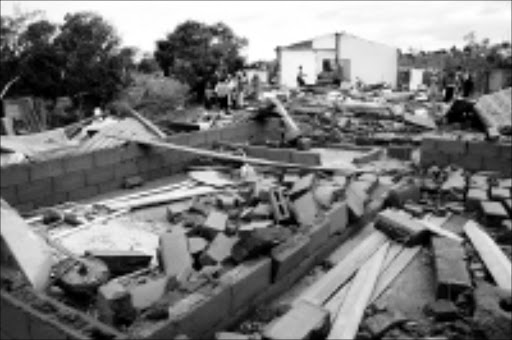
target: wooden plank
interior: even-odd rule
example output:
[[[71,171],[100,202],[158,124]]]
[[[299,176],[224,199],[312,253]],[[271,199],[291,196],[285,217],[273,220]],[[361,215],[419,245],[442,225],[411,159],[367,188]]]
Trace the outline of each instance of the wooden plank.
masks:
[[[152,195],[144,196],[136,199],[124,201],[113,203],[108,204],[107,206],[112,209],[133,209],[153,205],[174,201],[177,201],[197,196],[209,194],[214,193],[219,191],[211,187],[205,186],[198,186],[191,188],[186,188],[182,190],[176,190],[167,192],[163,192]]]
[[[354,274],[367,260],[371,256],[387,241],[387,237],[379,231],[375,231],[362,242],[340,262],[324,276],[298,297],[298,300],[305,300],[317,305],[323,305],[347,280],[351,278]]]
[[[404,246],[402,250],[390,264],[381,271],[378,280],[371,298],[370,303],[375,302],[388,287],[398,276],[407,266],[421,250],[421,246],[417,246],[409,248]]]
[[[370,299],[376,283],[390,242],[386,242],[360,269],[354,279],[343,305],[340,306],[337,317],[334,322],[329,335],[327,339],[351,339],[355,338],[358,329],[366,308]]]
[[[134,118],[138,121],[157,136],[162,139],[166,138],[168,136],[154,124],[150,121],[131,108],[127,107],[127,112]]]
[[[346,169],[333,167],[317,166],[311,166],[300,164],[279,162],[249,157],[231,155],[220,152],[174,144],[169,142],[164,142],[153,140],[133,138],[135,137],[127,138],[110,135],[105,135],[108,137],[120,140],[129,141],[151,146],[160,147],[172,150],[191,153],[220,160],[236,162],[248,164],[273,167],[285,169],[296,169],[314,171],[324,171],[335,172],[344,175],[353,175],[354,171],[350,169]]]
[[[352,280],[350,280],[330,299],[327,302],[324,306],[325,309],[329,311],[331,323],[337,318],[338,312],[340,308],[340,307],[344,302],[350,289],[352,284]]]
[[[498,286],[509,291],[512,291],[512,265],[510,260],[506,256],[500,248],[488,234],[484,231],[473,221],[468,221],[464,227],[464,231],[479,254]]]
[[[462,243],[463,241],[462,237],[446,229],[441,228],[441,226],[444,222],[445,220],[442,221],[442,223],[435,223],[438,222],[431,219],[424,218],[419,220],[420,223],[426,228],[432,232],[440,236],[449,238],[459,243]]]

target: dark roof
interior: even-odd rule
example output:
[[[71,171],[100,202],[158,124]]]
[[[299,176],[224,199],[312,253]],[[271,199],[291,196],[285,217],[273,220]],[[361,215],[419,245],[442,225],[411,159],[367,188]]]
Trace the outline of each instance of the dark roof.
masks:
[[[304,41],[298,42],[287,46],[283,46],[283,49],[294,50],[310,49],[313,48],[313,40],[306,40]]]

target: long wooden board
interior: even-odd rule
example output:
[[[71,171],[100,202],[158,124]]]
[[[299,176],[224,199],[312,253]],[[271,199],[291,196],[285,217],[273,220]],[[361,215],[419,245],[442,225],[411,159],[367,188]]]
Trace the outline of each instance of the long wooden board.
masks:
[[[134,142],[146,145],[165,148],[167,149],[191,153],[203,156],[226,161],[238,162],[244,164],[248,164],[273,167],[285,169],[296,169],[314,171],[336,172],[342,175],[352,175],[355,173],[353,170],[333,167],[317,166],[311,166],[299,164],[280,162],[256,158],[232,155],[220,152],[180,145],[168,142],[164,142],[155,140],[141,139],[132,137],[128,138],[110,135],[105,135],[108,137],[121,140]]]
[[[317,305],[323,305],[347,280],[351,278],[354,274],[383,244],[387,242],[387,237],[379,231],[376,231],[371,234],[350,253],[324,276],[316,282],[302,294],[298,298],[298,300],[304,300]]]
[[[331,329],[328,339],[354,339],[373,291],[389,246],[389,242],[386,242],[360,269],[353,280],[350,289],[344,302],[340,307],[336,318]]]
[[[371,303],[375,302],[381,295],[398,276],[407,266],[421,250],[421,246],[411,247],[413,248],[404,247],[401,251],[388,266],[384,267],[380,274],[376,285],[371,297],[370,302]]]
[[[511,291],[512,289],[512,265],[510,261],[499,247],[486,232],[481,229],[474,221],[468,221],[464,227],[464,231],[479,254],[496,283],[501,288]]]

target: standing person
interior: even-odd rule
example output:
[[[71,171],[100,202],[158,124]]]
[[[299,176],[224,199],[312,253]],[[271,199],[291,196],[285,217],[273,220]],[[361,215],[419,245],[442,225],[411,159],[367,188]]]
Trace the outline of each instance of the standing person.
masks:
[[[302,66],[299,66],[299,71],[297,77],[297,84],[299,88],[301,88],[305,86],[305,82],[304,77],[305,79],[306,74],[304,74]]]
[[[221,78],[221,80],[216,84],[215,88],[215,92],[221,110],[224,110],[226,114],[230,114],[229,113],[230,91],[227,80],[226,78]]]
[[[462,94],[463,98],[467,98],[471,96],[473,94],[474,86],[474,82],[470,73],[469,72],[465,72],[467,73],[465,74],[462,86]]]

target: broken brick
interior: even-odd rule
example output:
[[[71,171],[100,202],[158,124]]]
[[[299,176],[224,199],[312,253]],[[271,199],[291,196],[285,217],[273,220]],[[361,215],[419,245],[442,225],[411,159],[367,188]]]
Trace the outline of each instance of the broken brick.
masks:
[[[226,228],[228,219],[228,215],[222,212],[214,210],[212,210],[208,215],[208,216],[203,226],[208,229],[220,232],[223,232]]]
[[[316,203],[311,192],[308,193],[303,195],[293,201],[293,208],[296,219],[300,225],[307,226],[312,226],[317,216],[318,210]]]
[[[201,256],[200,260],[202,265],[214,265],[223,262],[231,256],[232,249],[235,244],[239,241],[238,237],[229,237],[222,233],[219,233],[214,239],[205,252]]]

